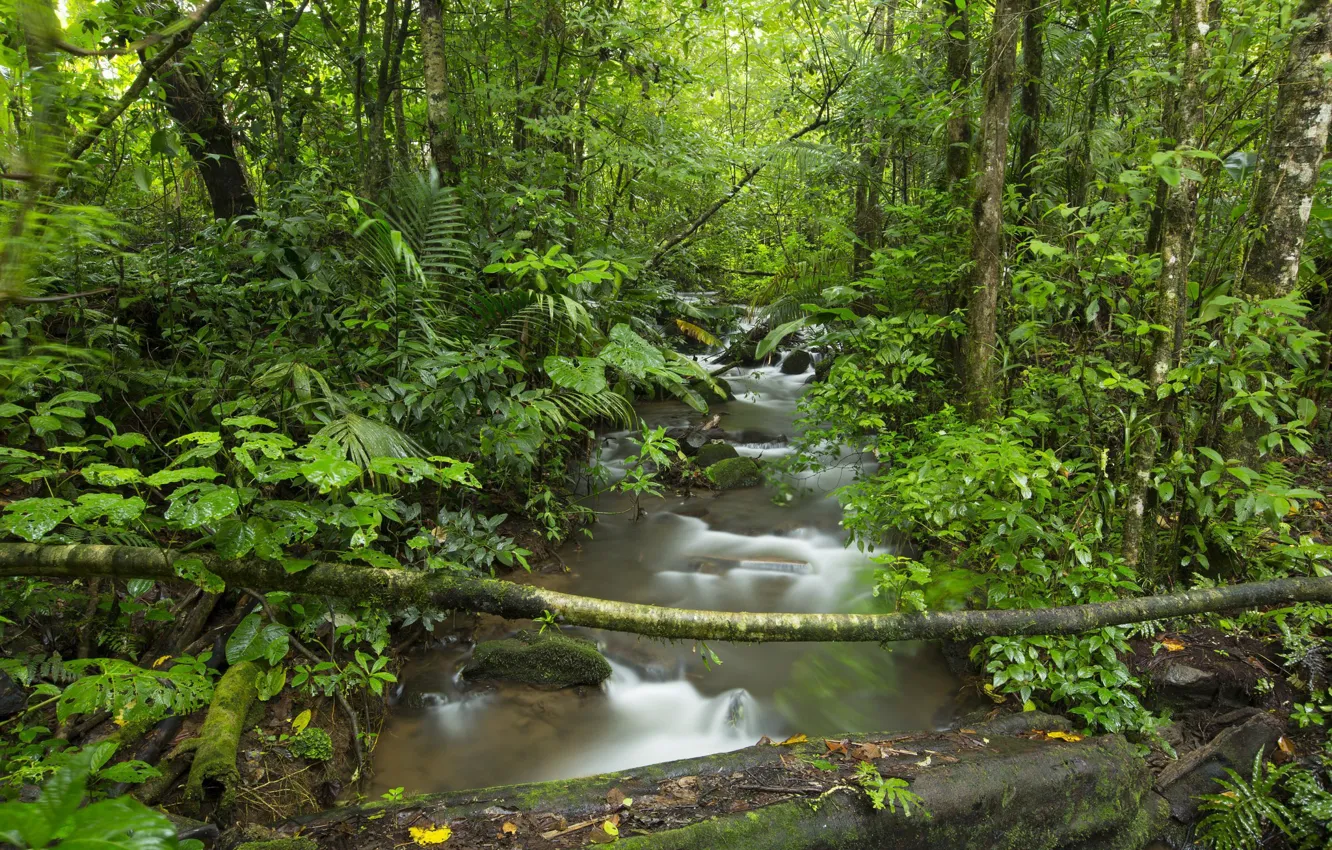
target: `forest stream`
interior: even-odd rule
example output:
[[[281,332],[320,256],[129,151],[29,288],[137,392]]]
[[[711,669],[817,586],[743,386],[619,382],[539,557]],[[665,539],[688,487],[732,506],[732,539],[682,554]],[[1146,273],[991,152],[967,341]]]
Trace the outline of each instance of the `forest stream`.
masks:
[[[944,728],[954,717],[958,684],[933,644],[817,644],[711,645],[723,663],[704,663],[702,647],[684,641],[672,644],[616,633],[585,630],[612,663],[613,675],[601,688],[541,689],[523,685],[464,682],[458,673],[471,652],[471,643],[437,644],[411,661],[404,672],[404,691],[376,746],[373,795],[401,786],[410,794],[574,777],[747,747],[762,737]],[[871,556],[847,546],[834,489],[852,478],[858,458],[850,458],[800,485],[800,495],[780,506],[767,486],[645,500],[646,515],[632,522],[623,495],[599,497],[591,503],[603,514],[590,539],[570,541],[558,552],[569,572],[533,576],[531,581],[554,589],[632,602],[732,611],[857,612],[873,608]],[[735,400],[712,406],[740,454],[767,460],[789,451],[784,441],[795,432],[795,408],[810,373],[785,376],[777,365],[729,372]],[[645,425],[675,427],[697,422],[699,415],[681,402],[644,402],[636,407]],[[599,460],[615,480],[637,445],[632,431],[603,434]],[[497,637],[513,628],[496,622]]]

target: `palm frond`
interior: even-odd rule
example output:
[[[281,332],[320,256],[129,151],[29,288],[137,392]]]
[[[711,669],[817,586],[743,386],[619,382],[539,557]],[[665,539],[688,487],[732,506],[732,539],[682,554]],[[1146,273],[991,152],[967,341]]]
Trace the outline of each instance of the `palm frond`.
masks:
[[[423,457],[429,453],[406,434],[390,425],[352,413],[347,413],[322,428],[315,436],[327,438],[342,449],[349,460],[364,468],[368,467],[371,459],[379,457]]]

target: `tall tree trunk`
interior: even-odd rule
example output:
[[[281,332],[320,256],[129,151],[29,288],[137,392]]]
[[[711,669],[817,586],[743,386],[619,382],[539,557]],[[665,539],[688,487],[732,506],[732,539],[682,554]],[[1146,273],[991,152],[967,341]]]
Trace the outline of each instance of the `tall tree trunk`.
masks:
[[[974,266],[973,288],[967,310],[967,337],[964,344],[964,384],[971,415],[975,420],[987,416],[993,403],[995,350],[997,338],[998,297],[1004,276],[1002,207],[1018,35],[1021,22],[1021,0],[996,0],[994,23],[984,77],[985,103],[981,129],[980,172],[974,206],[971,256]]]
[[[1262,154],[1252,213],[1258,221],[1254,241],[1240,285],[1243,294],[1254,299],[1281,297],[1292,291],[1297,281],[1302,248],[1316,186],[1332,120],[1332,0],[1303,0],[1295,16],[1308,26],[1295,32],[1279,84],[1277,103],[1272,126]]]
[[[969,90],[971,79],[971,49],[968,19],[968,4],[958,5],[957,0],[943,0],[945,23],[945,51],[947,78],[952,88],[953,102],[947,125],[947,142],[945,184],[948,189],[955,189],[967,179],[970,169],[972,132],[969,108]]]
[[[409,157],[408,135],[405,115],[401,71],[401,59],[406,43],[413,13],[412,0],[404,0],[400,24],[397,34],[390,72],[390,85],[392,90],[394,121],[394,143],[397,163],[400,168],[407,168]]]
[[[359,0],[358,12],[357,35],[355,46],[353,93],[353,107],[357,144],[357,159],[363,168],[366,162],[366,150],[364,128],[365,100],[365,44],[368,28],[369,11],[368,0]]]
[[[426,96],[427,121],[432,160],[435,168],[446,182],[456,184],[460,173],[457,144],[450,112],[449,78],[446,45],[444,36],[441,0],[420,0],[420,44],[422,55]]]
[[[1101,90],[1104,73],[1103,64],[1109,32],[1110,0],[1104,0],[1098,18],[1093,24],[1093,55],[1090,78],[1087,85],[1077,153],[1069,162],[1068,186],[1070,207],[1082,207],[1086,202],[1088,185],[1092,177],[1092,139],[1098,120],[1098,111],[1102,101]]]
[[[397,0],[386,0],[382,22],[381,53],[377,71],[375,96],[369,107],[369,130],[367,142],[367,165],[364,190],[367,195],[374,197],[386,186],[390,175],[390,161],[386,130],[386,115],[388,111],[390,96],[390,72],[395,41],[394,36],[397,23]]]
[[[1026,0],[1023,29],[1022,46],[1024,69],[1024,82],[1020,98],[1022,121],[1019,137],[1016,167],[1019,194],[1022,198],[1025,215],[1034,217],[1030,208],[1036,185],[1034,170],[1036,156],[1039,151],[1042,114],[1042,100],[1044,45],[1044,0]]]
[[[219,100],[213,92],[210,82],[190,62],[172,60],[158,71],[157,78],[162,87],[168,112],[181,129],[184,143],[194,161],[207,190],[215,217],[225,219],[252,214],[257,208],[245,172],[236,156],[233,134]]]
[[[1151,344],[1144,367],[1148,386],[1144,395],[1146,411],[1137,442],[1131,449],[1130,477],[1122,538],[1122,555],[1131,566],[1139,563],[1142,555],[1148,492],[1151,484],[1151,473],[1160,443],[1162,405],[1157,400],[1157,391],[1180,356],[1175,328],[1185,301],[1189,268],[1193,252],[1199,190],[1198,181],[1183,179],[1166,191],[1161,228],[1161,268],[1150,310],[1152,327]],[[1201,138],[1204,101],[1202,77],[1206,59],[1205,35],[1209,30],[1207,0],[1180,0],[1181,32],[1185,40],[1185,53],[1175,116],[1179,129],[1178,148],[1194,149]]]
[[[863,122],[859,164],[854,192],[853,231],[855,238],[852,259],[852,277],[857,278],[869,268],[871,254],[878,248],[883,221],[879,200],[881,183],[891,142],[888,133],[888,121],[881,123],[867,117]],[[892,47],[896,1],[892,0],[882,6],[876,7],[871,25],[875,56],[883,56],[891,52]]]

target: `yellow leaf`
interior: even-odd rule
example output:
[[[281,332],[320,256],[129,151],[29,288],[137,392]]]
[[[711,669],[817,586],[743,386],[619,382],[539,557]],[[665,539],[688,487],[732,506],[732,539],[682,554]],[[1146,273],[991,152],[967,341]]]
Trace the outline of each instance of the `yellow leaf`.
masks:
[[[451,829],[445,825],[441,827],[411,827],[409,831],[411,838],[418,846],[431,846],[441,844],[449,840],[451,836]]]
[[[788,746],[808,742],[806,734],[800,733],[791,736],[777,745],[782,746]]]
[[[297,715],[293,720],[291,724],[294,732],[298,734],[306,729],[310,722],[312,717],[310,709],[306,709]]]
[[[171,655],[163,655],[154,661],[152,665],[153,669],[159,668],[166,662],[171,659]]]
[[[1278,746],[1280,751],[1288,756],[1294,756],[1296,751],[1291,741],[1286,736],[1281,736],[1278,741]]]
[[[626,808],[631,807],[633,803],[633,798],[627,797],[622,801],[622,805]]]
[[[1082,740],[1083,736],[1075,733],[1071,733],[1060,731],[1051,731],[1046,734],[1049,739],[1061,740],[1069,742],[1077,742]]]
[[[927,767],[931,765],[932,761],[932,756],[928,755],[923,760],[913,763],[917,766],[922,767]]]
[[[614,823],[608,820],[602,823],[602,830],[613,837],[618,837],[619,833],[618,826]]]
[[[987,683],[982,687],[987,696],[995,703],[1002,703],[1007,699],[1004,695],[996,693],[992,683]]]
[[[1186,648],[1185,644],[1177,640],[1171,639],[1166,639],[1161,642],[1163,647],[1167,650],[1173,652],[1180,651]]]
[[[517,826],[511,822],[504,822],[501,829],[503,834],[510,835],[516,834],[518,830]]]
[[[687,336],[697,341],[706,345],[713,346],[720,344],[720,340],[714,335],[702,328],[692,323],[677,318],[674,320],[678,329]]]

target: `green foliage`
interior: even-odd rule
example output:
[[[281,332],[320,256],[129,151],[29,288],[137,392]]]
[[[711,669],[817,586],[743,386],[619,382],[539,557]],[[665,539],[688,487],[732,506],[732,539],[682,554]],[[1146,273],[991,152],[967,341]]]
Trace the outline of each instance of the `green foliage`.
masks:
[[[894,811],[900,806],[905,817],[911,817],[913,805],[917,812],[928,818],[930,813],[923,807],[923,798],[909,790],[909,784],[906,780],[895,777],[883,777],[873,763],[862,761],[856,765],[856,780],[865,791],[874,809]]]
[[[83,805],[89,776],[96,768],[99,753],[90,749],[77,757],[47,780],[37,801],[30,803],[13,802],[0,806],[0,839],[16,847],[37,850],[56,844],[63,848],[117,848],[121,850],[163,850],[201,848],[202,844],[196,840],[178,841],[174,824],[164,815],[149,809],[132,797],[124,796]]]

